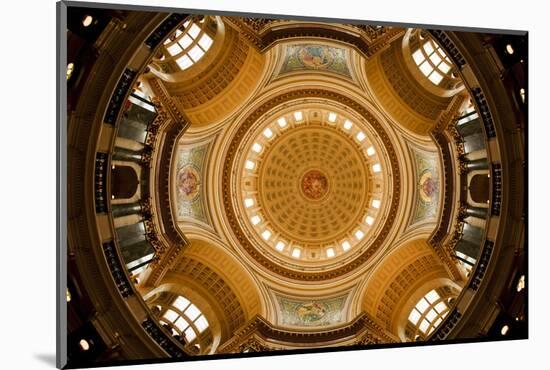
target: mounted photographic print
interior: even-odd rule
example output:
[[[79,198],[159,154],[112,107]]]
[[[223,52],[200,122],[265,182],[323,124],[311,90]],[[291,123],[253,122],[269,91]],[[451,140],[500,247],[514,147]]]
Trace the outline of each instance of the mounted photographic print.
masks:
[[[340,20],[173,9],[58,2],[59,37],[59,144],[62,181],[58,290],[58,367],[81,367],[316,352],[408,346],[527,338],[526,191],[527,69],[527,32],[521,31],[450,29],[362,20]]]

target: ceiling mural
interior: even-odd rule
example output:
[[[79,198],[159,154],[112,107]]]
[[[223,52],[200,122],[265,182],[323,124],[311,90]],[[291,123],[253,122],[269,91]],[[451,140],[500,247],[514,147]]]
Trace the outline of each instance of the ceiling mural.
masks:
[[[279,307],[279,321],[281,325],[304,327],[320,327],[329,326],[345,322],[346,319],[344,309],[348,294],[340,296],[326,299],[310,300],[305,300],[295,299],[277,296],[277,300]]]
[[[177,156],[177,168],[175,181],[177,198],[177,211],[178,219],[187,218],[191,218],[209,224],[208,218],[206,214],[204,196],[204,183],[202,175],[204,172],[204,164],[208,148],[208,144],[202,146],[190,148],[184,147],[180,147]]]
[[[351,74],[347,64],[348,58],[344,49],[340,48],[323,45],[304,44],[300,45],[286,45],[285,59],[279,72],[279,75],[291,72],[298,71],[314,70],[332,72],[351,78]]]
[[[416,203],[411,225],[423,221],[436,218],[438,213],[440,198],[440,182],[438,166],[438,159],[436,154],[413,149],[413,153],[415,168],[415,177]]]

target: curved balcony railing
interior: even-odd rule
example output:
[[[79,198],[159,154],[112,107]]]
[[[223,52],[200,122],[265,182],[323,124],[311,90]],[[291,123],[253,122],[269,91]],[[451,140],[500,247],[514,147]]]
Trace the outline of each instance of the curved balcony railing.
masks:
[[[155,104],[132,92],[132,88],[154,53],[154,49],[188,16],[181,14],[170,14],[144,41],[142,47],[149,51],[149,57],[139,63],[128,63],[120,75],[105,106],[105,110],[101,120],[104,126],[112,126],[112,132],[108,147],[104,144],[96,147],[94,169],[94,207],[97,220],[107,218],[110,230],[101,235],[112,235],[101,243],[101,253],[117,290],[130,311],[136,311],[136,317],[145,317],[141,321],[141,327],[145,336],[149,337],[170,356],[178,358],[190,355],[185,348],[165,329],[160,326],[155,315],[147,306],[135,288],[135,272],[146,267],[150,262],[161,244],[151,227],[151,212],[149,192],[150,168],[149,162],[154,156],[155,147],[154,139],[159,128],[155,120],[157,116]],[[131,162],[141,167],[141,175],[139,181],[141,185],[141,198],[138,203],[134,198],[127,204],[113,204],[112,173],[113,160]],[[126,148],[115,147],[116,136],[134,140],[144,145],[143,149],[136,151]],[[138,224],[115,228],[114,218],[139,214]],[[103,47],[110,42],[117,40],[111,28],[106,28],[112,35],[100,35]],[[110,58],[107,52],[97,58],[98,65],[106,58]],[[105,82],[100,76],[95,78],[94,84]],[[125,35],[121,28],[119,35]],[[90,136],[81,132],[80,136]],[[98,230],[107,226],[103,224]],[[82,174],[75,174],[81,178]]]
[[[502,178],[502,163],[490,161],[495,150],[499,150],[498,145],[489,146],[489,142],[498,138],[491,112],[483,91],[481,87],[470,88],[470,95],[474,104],[475,110],[457,118],[457,122],[467,122],[470,127],[481,123],[480,131],[482,135],[482,141],[476,140],[465,130],[455,126],[460,135],[454,137],[460,141],[457,146],[460,149],[470,151],[469,149],[485,149],[487,157],[484,167],[488,172],[490,179],[488,209],[482,209],[466,206],[464,202],[456,220],[455,234],[451,241],[451,245],[455,258],[471,265],[471,272],[465,288],[457,298],[450,313],[428,339],[434,341],[447,339],[465,313],[457,309],[468,310],[468,304],[460,304],[461,300],[466,299],[470,301],[479,289],[482,284],[489,266],[492,262],[495,246],[495,240],[489,240],[487,234],[490,216],[500,216],[503,199]],[[432,35],[446,52],[460,68],[467,67],[467,61],[444,31],[431,31]],[[477,239],[478,243],[473,243],[465,238],[464,229],[464,219],[469,216],[486,219],[486,226]],[[464,172],[479,167],[481,161],[470,162],[464,161],[464,153],[457,153],[458,167]],[[456,251],[465,245],[472,248],[471,254],[476,255],[473,264],[471,257],[467,260],[457,256]],[[440,234],[436,240],[444,240]],[[468,249],[464,247],[463,252]]]

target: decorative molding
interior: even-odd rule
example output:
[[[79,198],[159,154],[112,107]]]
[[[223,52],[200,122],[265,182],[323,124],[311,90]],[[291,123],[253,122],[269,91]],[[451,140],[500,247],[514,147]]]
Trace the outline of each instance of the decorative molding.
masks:
[[[378,27],[362,24],[349,24],[337,25],[309,23],[305,25],[289,20],[258,18],[232,17],[223,18],[231,24],[253,45],[260,51],[264,52],[278,41],[296,38],[322,38],[344,43],[353,47],[366,58],[370,57],[384,49],[394,40],[404,33],[404,29],[391,27]]]
[[[141,325],[154,341],[173,358],[183,358],[188,356],[180,346],[176,344],[170,338],[158,325],[156,321],[148,317]]]
[[[427,342],[440,341],[444,340],[453,329],[456,325],[462,316],[460,312],[455,307],[447,316],[444,321],[432,334]]]
[[[107,185],[108,171],[109,167],[108,166],[109,156],[107,153],[97,152],[95,162],[95,180],[94,184],[95,200],[95,205],[96,213],[103,213],[107,212],[108,206],[108,196],[107,191],[108,183]]]
[[[131,86],[135,79],[137,72],[134,71],[128,68],[126,68],[122,74],[111,96],[103,121],[106,123],[113,125],[118,122],[118,118],[123,104],[126,100],[129,94]]]
[[[169,118],[164,107],[162,105],[159,99],[153,98],[152,100],[156,110],[157,114],[155,118],[147,128],[147,134],[144,145],[145,145],[142,152],[142,157],[141,162],[150,168],[152,163],[153,155],[156,151],[157,141],[159,133],[169,122]]]
[[[264,351],[281,350],[286,349],[315,347],[324,342],[331,345],[336,345],[335,342],[353,340],[349,345],[360,345],[398,342],[394,335],[389,334],[364,312],[347,324],[330,330],[316,331],[290,330],[274,326],[258,314],[234,334],[232,338],[220,347],[220,353],[239,353],[250,347]]]
[[[492,191],[491,196],[492,194],[491,207],[491,214],[495,216],[500,216],[500,210],[502,202],[502,195],[503,191],[502,186],[502,168],[500,163],[493,163],[491,167],[491,171],[492,173],[491,177],[492,183]]]
[[[484,94],[481,88],[473,88],[471,92],[477,106],[477,112],[481,117],[484,124],[485,132],[487,139],[488,140],[496,136],[496,132],[494,126],[493,120]]]
[[[482,281],[491,258],[494,247],[494,243],[492,241],[486,240],[480,257],[476,265],[475,270],[471,277],[468,287],[469,288],[475,291],[477,291]]]
[[[152,272],[148,279],[148,284],[156,284],[175,260],[177,256],[188,243],[184,235],[180,233],[176,220],[172,212],[171,201],[170,170],[177,141],[187,128],[189,124],[175,106],[172,100],[161,85],[158,80],[154,79],[150,83],[160,92],[155,103],[158,107],[159,115],[166,120],[158,125],[159,129],[164,135],[163,146],[154,149],[157,166],[151,177],[155,179],[153,187],[156,193],[152,203],[157,212],[159,227],[162,223],[162,239],[166,246],[155,259]]]
[[[114,241],[110,241],[103,244],[103,252],[116,286],[123,298],[126,298],[132,295],[134,295],[134,291],[130,282],[129,282],[125,266],[124,268],[119,258],[119,254],[115,245]]]
[[[175,27],[185,20],[189,15],[183,14],[172,13],[166,18],[144,42],[149,48],[154,49],[173,31]]]
[[[458,95],[454,97],[449,106],[439,117],[435,129],[432,134],[432,138],[438,147],[442,160],[442,168],[443,172],[441,177],[444,183],[442,207],[438,226],[434,231],[428,241],[453,278],[458,281],[463,279],[461,274],[457,266],[453,251],[456,244],[462,235],[463,222],[465,211],[461,206],[455,211],[456,203],[458,196],[457,189],[461,184],[455,184],[455,167],[462,174],[466,169],[466,163],[463,138],[458,132],[454,123],[460,108],[466,98],[465,96]],[[449,242],[445,244],[444,240],[448,237],[450,232],[453,232],[453,236]],[[456,216],[453,223],[452,218],[453,212]],[[452,143],[448,142],[450,137],[453,141]]]
[[[462,67],[466,64],[465,59],[448,36],[447,36],[445,31],[441,30],[428,30],[432,36],[436,39],[439,45],[445,50],[447,55],[449,55],[455,65]]]

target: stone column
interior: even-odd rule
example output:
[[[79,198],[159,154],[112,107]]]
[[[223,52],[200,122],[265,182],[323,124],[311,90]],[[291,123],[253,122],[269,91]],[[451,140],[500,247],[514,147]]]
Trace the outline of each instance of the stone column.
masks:
[[[142,155],[142,151],[136,151],[124,148],[119,147],[115,147],[115,150],[113,155],[113,159],[116,160],[132,162],[141,163]]]
[[[125,204],[116,204],[112,205],[112,213],[114,218],[121,217],[134,214],[137,214],[141,212],[141,205],[138,203],[127,203]]]
[[[469,216],[476,217],[482,219],[486,219],[488,211],[488,209],[486,208],[474,207],[470,205],[467,205],[465,211],[466,215]]]
[[[487,158],[482,158],[478,159],[469,161],[466,162],[466,168],[470,171],[479,170],[483,170],[488,169],[488,165]]]

